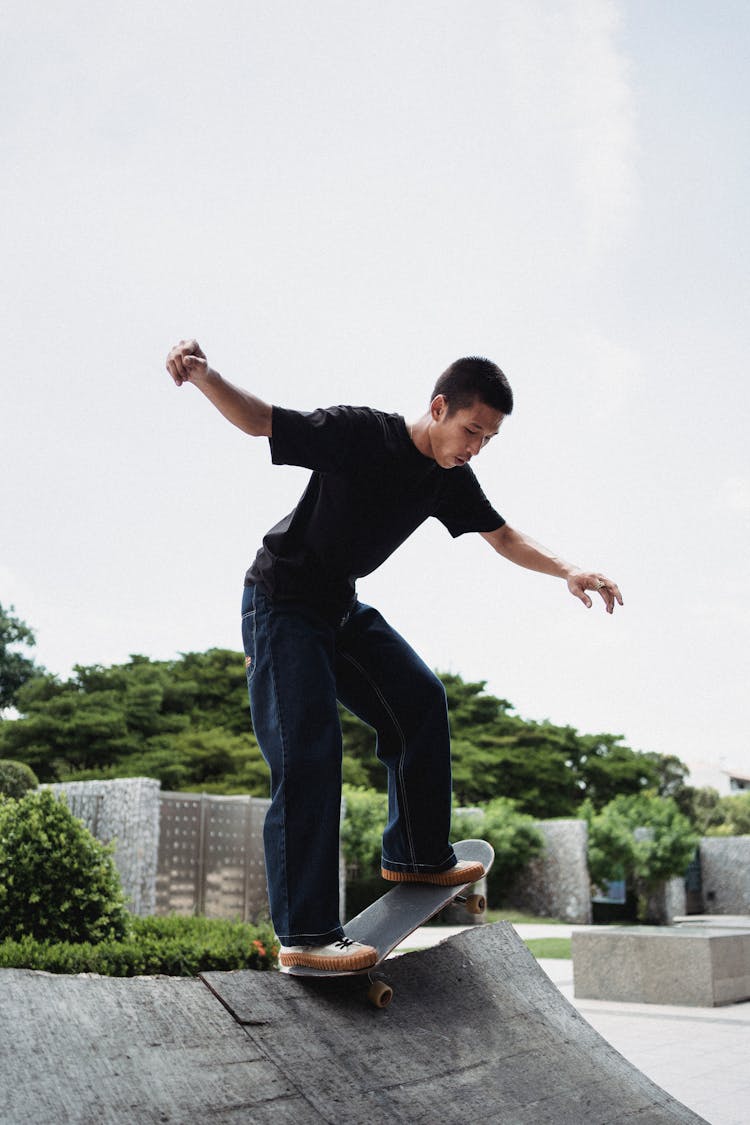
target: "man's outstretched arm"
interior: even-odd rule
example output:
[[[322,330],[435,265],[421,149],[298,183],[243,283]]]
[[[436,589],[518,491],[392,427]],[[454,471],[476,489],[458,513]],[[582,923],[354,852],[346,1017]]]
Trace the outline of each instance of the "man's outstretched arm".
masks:
[[[506,524],[494,531],[481,533],[483,538],[501,555],[515,564],[534,571],[565,579],[570,592],[590,608],[593,603],[586,590],[599,591],[608,613],[613,614],[615,603],[624,604],[618,586],[599,572],[586,571],[565,561],[521,532]]]
[[[183,340],[169,351],[166,366],[176,385],[180,386],[187,382],[194,384],[230,422],[249,435],[271,437],[272,407],[254,395],[230,384],[216,371],[210,367],[204,354],[196,340]]]

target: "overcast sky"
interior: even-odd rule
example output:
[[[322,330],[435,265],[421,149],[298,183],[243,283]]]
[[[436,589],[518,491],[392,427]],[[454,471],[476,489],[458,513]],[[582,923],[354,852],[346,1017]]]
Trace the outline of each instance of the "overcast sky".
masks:
[[[460,354],[486,354],[504,367],[514,389],[517,409],[475,467],[484,489],[509,522],[586,568],[599,568],[620,583],[626,605],[610,619],[599,607],[587,612],[558,581],[524,572],[497,558],[477,535],[454,540],[433,520],[359,588],[435,667],[484,681],[526,717],[622,734],[631,746],[750,770],[750,611],[745,590],[750,542],[750,466],[748,462],[748,58],[750,7],[744,0],[474,0],[318,0],[68,3],[10,0],[4,11],[0,74],[2,332],[0,599],[37,630],[36,660],[63,677],[77,664],[122,662],[133,652],[159,659],[216,646],[238,648],[241,581],[266,529],[294,505],[307,477],[301,470],[271,467],[267,443],[234,431],[192,387],[175,388],[163,367],[167,351],[179,338],[196,335],[217,370],[268,400],[302,409],[335,403],[367,404],[414,418],[425,409],[435,377]]]

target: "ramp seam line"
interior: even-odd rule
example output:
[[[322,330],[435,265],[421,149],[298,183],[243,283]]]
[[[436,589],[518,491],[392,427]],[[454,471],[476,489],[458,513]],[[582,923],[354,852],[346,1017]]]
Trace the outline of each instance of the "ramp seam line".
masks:
[[[252,1024],[246,1024],[240,1021],[235,1013],[205,978],[200,974],[199,979],[214,998],[220,1002],[257,1050],[261,1056],[291,1087],[298,1097],[318,1115],[320,1121],[327,1125],[338,1125],[337,1119],[324,1116],[319,1109],[309,1098],[302,1087],[279,1064],[252,1032],[252,1028],[258,1026],[267,1026],[268,1022]],[[267,1105],[282,1101],[289,1101],[292,1095],[279,1095],[266,1101],[262,1104]]]

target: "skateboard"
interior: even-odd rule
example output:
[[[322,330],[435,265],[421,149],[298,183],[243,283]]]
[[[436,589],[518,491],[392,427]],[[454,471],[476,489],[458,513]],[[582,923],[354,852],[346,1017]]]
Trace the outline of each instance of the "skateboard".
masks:
[[[374,975],[392,951],[415,930],[430,920],[444,908],[454,902],[461,902],[470,914],[478,915],[484,912],[486,904],[483,894],[466,894],[473,884],[461,884],[450,886],[415,883],[398,883],[343,927],[346,937],[374,947],[377,951],[377,962],[366,969],[352,970],[332,970],[300,966],[282,967],[280,971],[292,976],[322,978],[352,976],[367,976],[371,982],[367,997],[375,1007],[385,1008],[393,998],[393,988],[384,980]],[[453,845],[457,860],[479,861],[488,872],[494,859],[494,851],[490,844],[482,840],[464,840]]]

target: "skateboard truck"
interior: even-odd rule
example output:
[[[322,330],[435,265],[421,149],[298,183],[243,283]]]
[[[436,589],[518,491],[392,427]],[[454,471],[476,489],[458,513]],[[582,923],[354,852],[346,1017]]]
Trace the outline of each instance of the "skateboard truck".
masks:
[[[464,905],[468,913],[472,915],[480,915],[484,913],[486,909],[486,899],[484,895],[476,893],[468,896],[460,894],[455,896],[453,901]]]

